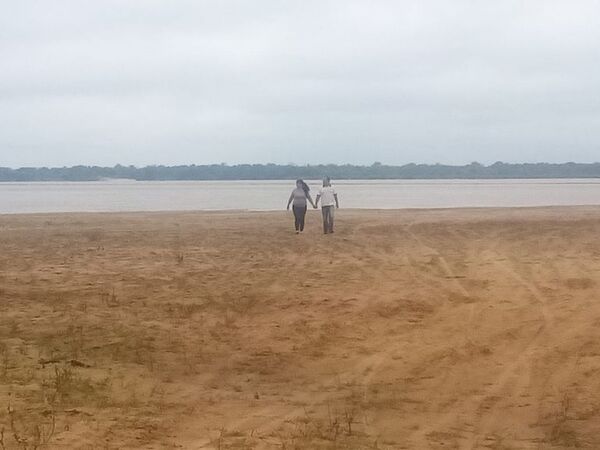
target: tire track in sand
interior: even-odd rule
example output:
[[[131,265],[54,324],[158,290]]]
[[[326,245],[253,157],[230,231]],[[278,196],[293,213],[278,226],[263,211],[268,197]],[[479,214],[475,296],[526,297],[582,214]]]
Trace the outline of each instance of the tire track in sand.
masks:
[[[497,268],[505,272],[520,285],[530,292],[540,308],[541,324],[526,345],[518,350],[515,358],[496,376],[490,382],[490,386],[483,393],[464,400],[463,405],[459,409],[462,414],[466,412],[467,417],[474,418],[479,417],[476,424],[466,426],[472,430],[463,430],[468,432],[469,436],[460,446],[460,448],[477,448],[482,445],[481,438],[485,439],[491,427],[501,413],[494,408],[495,402],[490,405],[490,399],[498,398],[500,393],[517,392],[526,386],[530,378],[531,368],[528,363],[535,351],[535,347],[552,320],[544,297],[534,284],[524,279],[512,266],[506,256],[488,250],[492,256],[491,260]],[[457,408],[454,409],[413,434],[413,438],[417,438],[419,443],[428,442],[427,436],[433,432],[449,428],[455,422],[457,415]],[[444,257],[432,247],[425,244],[408,226],[407,231],[423,248],[438,255],[441,266],[446,274],[451,277],[455,277],[454,273]],[[454,278],[456,287],[464,294],[469,295],[468,291],[457,278]],[[467,327],[473,320],[475,308],[472,306],[467,323]]]
[[[492,260],[497,269],[503,271],[531,294],[539,307],[541,316],[541,324],[531,340],[510,366],[505,369],[496,381],[495,389],[490,391],[491,397],[496,398],[521,398],[528,390],[531,378],[532,366],[532,360],[535,355],[537,345],[545,335],[545,331],[553,324],[553,317],[549,310],[546,299],[533,282],[527,280],[515,269],[508,256],[494,251]],[[468,442],[468,448],[477,448],[484,444],[481,440],[486,440],[491,432],[494,424],[500,422],[502,411],[493,407],[497,402],[491,407],[478,409],[478,414],[473,416],[477,418],[472,437]]]

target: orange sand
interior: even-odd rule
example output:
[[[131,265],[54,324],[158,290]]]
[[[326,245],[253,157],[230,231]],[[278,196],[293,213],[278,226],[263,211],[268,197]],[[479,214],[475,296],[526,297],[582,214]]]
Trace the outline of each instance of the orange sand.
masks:
[[[5,448],[17,448],[16,437],[31,445],[47,442],[47,448],[380,448],[600,448],[600,207],[405,211],[338,211],[336,235],[322,236],[318,212],[310,211],[305,235],[294,236],[291,216],[282,213],[171,213],[30,215],[0,216],[0,421]]]

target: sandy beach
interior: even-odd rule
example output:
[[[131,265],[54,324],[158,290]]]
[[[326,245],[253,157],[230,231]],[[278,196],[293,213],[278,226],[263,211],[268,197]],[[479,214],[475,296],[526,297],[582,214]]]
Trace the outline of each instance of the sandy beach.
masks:
[[[309,211],[305,234],[294,235],[291,213],[159,213],[0,215],[0,425],[5,449],[45,444],[47,448],[127,448],[242,449],[347,448],[354,449],[475,448],[514,449],[600,448],[600,207],[558,207],[554,208],[364,211],[339,210],[335,235],[322,235],[319,212]]]

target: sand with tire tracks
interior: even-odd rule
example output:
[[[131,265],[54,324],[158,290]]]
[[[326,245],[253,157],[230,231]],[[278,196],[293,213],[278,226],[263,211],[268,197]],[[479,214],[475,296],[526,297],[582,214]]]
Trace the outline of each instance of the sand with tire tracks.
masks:
[[[296,237],[290,213],[176,213],[0,215],[0,424],[7,448],[15,448],[16,435],[30,444],[46,440],[50,448],[532,448],[600,448],[600,207],[374,211],[339,210],[335,235],[321,235],[319,212],[309,211],[305,233]]]

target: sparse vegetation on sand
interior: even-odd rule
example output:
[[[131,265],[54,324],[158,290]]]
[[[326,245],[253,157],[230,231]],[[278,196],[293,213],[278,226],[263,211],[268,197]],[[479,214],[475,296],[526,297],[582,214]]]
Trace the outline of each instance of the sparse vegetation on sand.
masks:
[[[342,212],[335,236],[322,236],[318,214],[309,211],[306,235],[296,238],[284,213],[85,214],[0,216],[0,450],[53,448],[384,449],[413,448],[600,448],[600,340],[598,207],[503,210]]]

